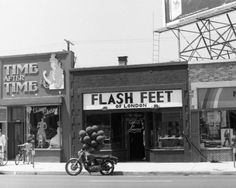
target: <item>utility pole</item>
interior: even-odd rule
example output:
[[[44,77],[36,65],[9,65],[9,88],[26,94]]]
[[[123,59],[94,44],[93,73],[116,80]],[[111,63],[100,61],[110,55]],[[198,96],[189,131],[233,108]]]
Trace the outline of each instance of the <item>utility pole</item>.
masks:
[[[70,45],[74,45],[71,41],[64,39],[64,40],[67,44],[67,51],[70,51]]]

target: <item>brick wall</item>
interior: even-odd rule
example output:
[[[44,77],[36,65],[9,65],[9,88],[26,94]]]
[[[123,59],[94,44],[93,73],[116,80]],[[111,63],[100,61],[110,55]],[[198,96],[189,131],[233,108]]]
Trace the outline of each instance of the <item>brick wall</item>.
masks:
[[[77,72],[73,72],[74,78],[74,84],[80,88],[95,87],[108,87],[136,85],[164,84],[177,83],[182,83],[186,82],[186,75],[187,77],[186,67],[184,70],[184,66],[174,66],[177,68],[163,67],[150,67],[130,68],[124,69],[126,68],[108,69],[86,70],[78,70]]]
[[[236,80],[236,62],[229,62],[221,63],[223,62],[218,62],[218,63],[198,64],[190,64],[189,67],[189,77],[190,83],[195,82],[205,82],[224,81],[229,81]]]

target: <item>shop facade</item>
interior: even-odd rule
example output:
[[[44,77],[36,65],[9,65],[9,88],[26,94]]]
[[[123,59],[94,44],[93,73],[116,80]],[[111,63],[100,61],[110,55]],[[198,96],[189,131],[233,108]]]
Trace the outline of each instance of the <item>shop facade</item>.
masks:
[[[72,52],[54,52],[52,53],[33,54],[13,56],[0,57],[0,70],[1,74],[0,81],[1,85],[0,102],[0,127],[5,135],[7,136],[7,151],[9,160],[14,159],[18,151],[18,145],[24,143],[30,135],[34,138],[36,155],[34,160],[38,161],[57,162],[64,161],[66,157],[70,155],[70,114],[69,116],[70,111],[68,91],[69,91],[69,71],[74,65],[74,56]]]
[[[104,148],[99,152],[103,154],[112,154],[118,157],[120,161],[151,161],[166,162],[189,161],[189,146],[184,138],[183,132],[188,131],[189,121],[188,116],[189,112],[188,97],[188,92],[187,63],[182,63],[176,62],[174,63],[153,64],[139,65],[128,65],[107,67],[91,68],[84,68],[72,69],[70,73],[71,91],[70,97],[71,99],[71,121],[72,131],[71,136],[72,150],[74,156],[82,146],[79,141],[79,130],[84,129],[88,126],[97,125],[105,132],[106,139]]]
[[[233,143],[233,139],[236,134],[236,65],[236,61],[226,61],[228,62],[220,61],[196,62],[189,63],[189,71],[190,95],[191,119],[191,139],[194,144],[201,152],[202,155],[199,155],[199,152],[193,151],[192,160],[195,161],[203,161],[207,160],[212,161],[229,161],[233,160],[233,155],[231,146]]]

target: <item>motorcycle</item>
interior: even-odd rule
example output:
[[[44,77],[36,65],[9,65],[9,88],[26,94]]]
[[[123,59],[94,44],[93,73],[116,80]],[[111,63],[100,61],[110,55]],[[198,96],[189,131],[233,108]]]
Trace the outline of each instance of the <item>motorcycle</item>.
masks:
[[[110,175],[113,173],[114,169],[114,165],[117,164],[118,160],[118,158],[114,156],[110,155],[95,155],[90,153],[85,150],[81,149],[82,150],[78,151],[78,157],[69,159],[66,163],[65,168],[67,174],[73,176],[79,175],[84,167],[89,173],[90,174],[93,172],[99,172],[103,175]]]

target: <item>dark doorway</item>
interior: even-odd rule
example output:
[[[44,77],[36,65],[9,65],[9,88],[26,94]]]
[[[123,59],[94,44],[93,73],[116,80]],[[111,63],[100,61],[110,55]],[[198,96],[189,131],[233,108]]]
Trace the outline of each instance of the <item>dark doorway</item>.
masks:
[[[126,125],[128,129],[128,157],[130,161],[140,161],[144,159],[145,158],[144,139],[145,141],[144,134],[145,129],[144,126],[144,114],[142,113],[131,113],[126,115]]]
[[[8,156],[9,159],[14,159],[17,153],[18,149],[17,145],[24,143],[24,124],[20,122],[13,122],[8,124]]]
[[[129,133],[129,142],[130,148],[129,146],[130,150],[129,148],[130,156],[130,160],[133,161],[139,161],[144,160],[145,155],[144,154],[143,136],[143,133],[142,132],[138,132],[136,133]]]

